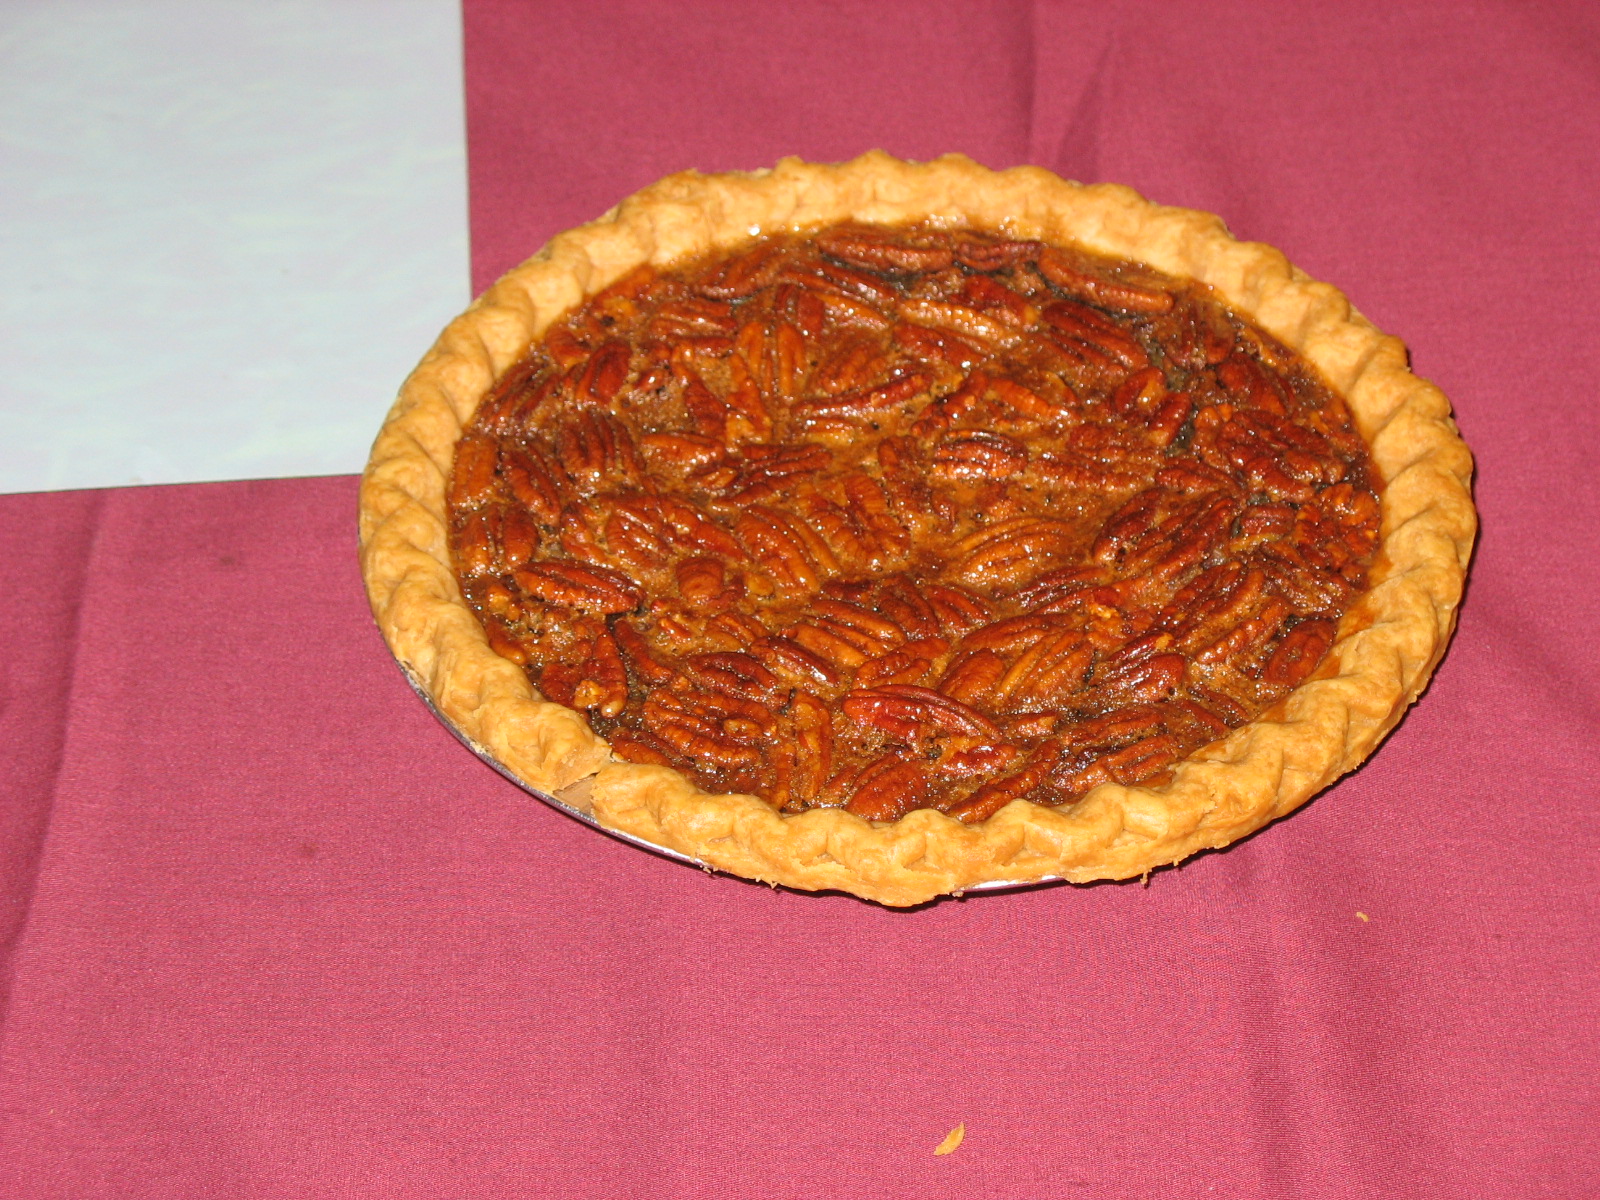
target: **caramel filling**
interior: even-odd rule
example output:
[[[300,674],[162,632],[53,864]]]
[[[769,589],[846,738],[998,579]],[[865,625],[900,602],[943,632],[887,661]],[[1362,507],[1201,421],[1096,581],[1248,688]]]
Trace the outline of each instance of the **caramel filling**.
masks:
[[[643,267],[564,317],[494,386],[460,443],[449,488],[451,546],[463,592],[497,651],[520,665],[547,698],[585,711],[620,759],[672,765],[709,790],[753,793],[785,811],[836,805],[880,821],[926,806],[977,822],[1016,798],[1067,804],[1100,782],[1159,783],[1183,757],[1260,714],[1314,672],[1365,577],[1380,526],[1375,473],[1345,405],[1298,357],[1215,301],[1204,287],[1081,251],[963,231],[842,226],[809,237],[781,236],[662,274]]]

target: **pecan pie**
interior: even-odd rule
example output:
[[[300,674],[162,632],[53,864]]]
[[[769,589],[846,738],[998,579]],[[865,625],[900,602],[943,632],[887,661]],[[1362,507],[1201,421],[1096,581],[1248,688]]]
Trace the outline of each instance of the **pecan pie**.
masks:
[[[1032,168],[994,174],[956,156],[917,166],[875,154],[835,168],[789,162],[755,176],[674,176],[545,248],[454,323],[405,388],[376,447],[363,492],[363,542],[372,603],[395,651],[459,728],[533,785],[553,790],[583,778],[600,823],[748,877],[908,904],[993,880],[1127,877],[1231,841],[1291,809],[1366,756],[1421,688],[1447,642],[1474,529],[1467,456],[1440,394],[1405,370],[1403,349],[1267,248],[1234,242],[1212,217],[1150,205],[1123,188],[1073,186]]]

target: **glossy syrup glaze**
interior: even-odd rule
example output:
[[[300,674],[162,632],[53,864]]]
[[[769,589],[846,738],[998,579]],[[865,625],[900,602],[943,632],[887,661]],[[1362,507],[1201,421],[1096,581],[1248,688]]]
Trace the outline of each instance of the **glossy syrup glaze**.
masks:
[[[642,267],[566,316],[491,390],[459,445],[449,493],[451,547],[462,589],[496,650],[521,665],[547,698],[585,711],[619,758],[672,765],[709,790],[753,793],[786,811],[837,805],[878,821],[928,806],[976,822],[1017,798],[1067,804],[1100,782],[1157,783],[1186,755],[1259,715],[1315,671],[1366,576],[1378,535],[1376,476],[1344,403],[1289,351],[1224,308],[1203,287],[1078,250],[955,230],[842,226],[809,237],[781,236],[661,274]]]

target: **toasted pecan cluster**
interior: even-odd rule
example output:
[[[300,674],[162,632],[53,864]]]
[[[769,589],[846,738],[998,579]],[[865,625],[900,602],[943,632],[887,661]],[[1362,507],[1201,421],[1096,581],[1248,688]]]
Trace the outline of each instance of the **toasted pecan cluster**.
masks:
[[[855,225],[760,240],[734,253],[660,272],[641,267],[564,317],[493,387],[458,446],[449,492],[451,548],[463,591],[497,652],[521,665],[548,699],[585,711],[619,758],[673,766],[709,790],[755,793],[786,812],[835,805],[879,821],[925,806],[978,822],[1016,798],[1066,804],[1102,781],[1157,782],[1183,757],[1264,712],[1316,669],[1367,573],[1380,525],[1374,473],[1345,405],[1296,357],[1192,285],[1079,250],[964,231]]]

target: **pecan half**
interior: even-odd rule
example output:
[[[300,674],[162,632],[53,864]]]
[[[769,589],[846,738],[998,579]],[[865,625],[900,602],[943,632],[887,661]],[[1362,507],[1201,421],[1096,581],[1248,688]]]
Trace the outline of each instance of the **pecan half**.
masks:
[[[992,721],[976,710],[938,691],[913,685],[887,685],[853,692],[843,700],[842,707],[846,716],[860,724],[871,726],[906,741],[916,740],[935,732],[997,736],[999,731]]]
[[[468,434],[458,445],[454,465],[449,484],[448,501],[453,508],[469,509],[489,502],[495,495],[497,482],[496,469],[498,454],[495,442],[485,435]]]
[[[1052,247],[1043,247],[1036,260],[1040,271],[1050,283],[1071,294],[1081,296],[1105,307],[1129,312],[1158,314],[1168,312],[1173,306],[1175,298],[1168,292],[1098,277],[1077,266],[1063,253]]]
[[[896,820],[914,808],[921,806],[927,797],[931,780],[925,767],[916,760],[895,752],[883,756],[872,763],[854,780],[852,794],[846,806],[852,812],[869,820],[884,821]]]
[[[954,250],[947,244],[935,241],[922,245],[911,243],[889,231],[849,227],[826,232],[818,237],[817,244],[824,253],[845,263],[879,272],[905,274],[941,270],[954,260]]]
[[[632,612],[642,603],[642,592],[636,583],[620,572],[603,566],[560,560],[534,563],[511,573],[525,592],[550,603],[581,610],[609,614]]]
[[[942,439],[933,451],[932,461],[936,466],[959,478],[1008,478],[1024,471],[1028,463],[1028,452],[1020,442],[1006,436],[985,431],[949,436]]]

